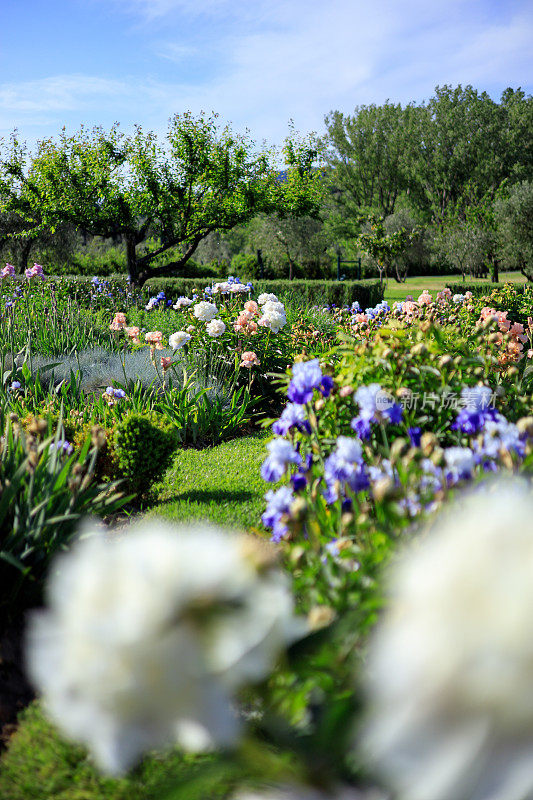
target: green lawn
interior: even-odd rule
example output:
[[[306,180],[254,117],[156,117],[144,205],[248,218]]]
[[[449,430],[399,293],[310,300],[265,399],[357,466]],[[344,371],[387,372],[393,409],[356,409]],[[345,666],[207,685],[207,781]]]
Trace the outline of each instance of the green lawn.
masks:
[[[178,521],[199,520],[206,519],[214,523],[237,529],[247,529],[258,526],[264,507],[264,495],[268,488],[260,475],[260,466],[266,455],[265,438],[269,435],[265,433],[226,442],[214,447],[201,450],[187,449],[178,451],[171,467],[166,473],[163,481],[156,487],[157,499],[147,515],[157,515]]]
[[[408,294],[413,295],[414,299],[426,288],[432,293],[440,291],[449,283],[461,283],[461,275],[445,275],[443,276],[419,276],[409,277],[405,283],[400,284],[390,278],[387,284],[385,291],[385,299],[390,302],[404,300]],[[512,272],[500,272],[500,283],[510,282],[515,283],[526,283],[526,277],[517,271]],[[468,277],[467,283],[485,284],[489,290],[492,285],[490,279],[475,279]]]

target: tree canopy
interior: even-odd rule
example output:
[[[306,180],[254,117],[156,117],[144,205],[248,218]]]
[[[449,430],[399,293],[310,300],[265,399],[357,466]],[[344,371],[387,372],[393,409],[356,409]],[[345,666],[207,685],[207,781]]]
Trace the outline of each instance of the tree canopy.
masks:
[[[333,190],[333,209],[349,229],[356,214],[369,209],[385,217],[393,213],[400,202],[418,212],[426,222],[442,225],[448,214],[464,214],[467,208],[495,196],[503,181],[531,180],[533,176],[533,99],[520,90],[506,89],[498,104],[485,92],[479,92],[471,86],[444,86],[436,88],[434,96],[426,103],[403,106],[387,102],[380,106],[357,106],[352,117],[336,111],[327,116],[327,157]]]
[[[69,224],[92,235],[121,238],[125,245],[131,282],[141,286],[148,278],[177,273],[192,255],[201,241],[212,231],[226,231],[249,220],[259,212],[298,216],[317,214],[323,193],[321,173],[314,168],[317,153],[308,141],[288,139],[283,151],[284,174],[272,150],[257,151],[250,139],[218,126],[216,115],[195,117],[188,113],[170,119],[165,145],[154,134],[137,127],[132,135],[122,133],[117,124],[107,132],[99,127],[89,130],[83,127],[73,135],[62,132],[59,138],[40,141],[33,156],[13,137],[0,166],[0,210],[18,218],[18,226],[13,235],[35,235],[44,229],[53,231],[62,224]],[[178,246],[182,254],[180,259],[153,266],[164,252]]]

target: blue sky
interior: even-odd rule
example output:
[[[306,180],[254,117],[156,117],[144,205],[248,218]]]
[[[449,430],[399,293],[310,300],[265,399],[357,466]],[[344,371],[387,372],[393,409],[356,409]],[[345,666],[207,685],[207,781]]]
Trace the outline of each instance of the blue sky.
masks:
[[[323,131],[323,118],[331,109],[351,113],[357,104],[420,101],[430,97],[436,84],[471,84],[497,98],[508,85],[532,92],[533,1],[529,0],[299,0],[35,0],[0,0],[0,136],[6,136],[15,126],[27,141],[56,135],[64,124],[71,131],[83,124],[109,126],[117,120],[126,131],[135,123],[164,134],[169,116],[180,111],[217,111],[223,121],[230,121],[237,130],[249,129],[255,140],[279,144],[287,133],[290,118],[300,132]]]

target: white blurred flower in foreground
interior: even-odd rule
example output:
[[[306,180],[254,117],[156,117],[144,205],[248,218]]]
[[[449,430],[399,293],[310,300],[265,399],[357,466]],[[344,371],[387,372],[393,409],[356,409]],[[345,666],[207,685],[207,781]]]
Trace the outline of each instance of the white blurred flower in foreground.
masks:
[[[42,695],[48,713],[66,735],[87,745],[101,769],[115,774],[125,771],[146,751],[175,741],[191,751],[215,745],[232,745],[239,733],[239,722],[230,704],[231,692],[246,683],[267,677],[281,648],[302,633],[305,626],[293,616],[293,600],[283,573],[270,569],[263,550],[256,554],[253,542],[213,528],[179,528],[153,520],[132,528],[123,539],[110,541],[97,534],[78,543],[71,552],[58,558],[47,588],[49,610],[32,615],[26,652],[30,675]]]
[[[533,797],[533,499],[524,484],[497,483],[458,503],[425,539],[416,542],[396,568],[392,580],[393,600],[370,647],[369,670],[370,717],[364,743],[367,754],[380,765],[401,798],[408,800],[526,800]]]

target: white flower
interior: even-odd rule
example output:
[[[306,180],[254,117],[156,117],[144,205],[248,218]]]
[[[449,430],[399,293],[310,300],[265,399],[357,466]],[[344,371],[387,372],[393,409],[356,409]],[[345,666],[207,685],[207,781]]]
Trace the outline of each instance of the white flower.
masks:
[[[183,331],[179,331],[169,336],[169,344],[171,348],[175,350],[180,348],[184,346],[191,339],[191,335]]]
[[[280,329],[284,327],[287,321],[285,315],[277,314],[274,313],[265,318],[268,320],[268,325],[273,333],[278,333]]]
[[[268,302],[278,302],[278,298],[277,296],[273,294],[264,293],[260,295],[259,294],[258,300],[259,301],[257,301],[259,305],[263,305]]]
[[[181,298],[180,296],[174,305],[173,304],[173,309],[178,310],[182,308],[183,307],[187,307],[193,304],[193,300],[183,296],[181,296]]]
[[[302,633],[303,624],[293,617],[293,601],[285,575],[261,561],[251,542],[213,528],[178,528],[152,519],[130,529],[124,538],[111,540],[98,535],[85,538],[57,560],[47,587],[49,610],[34,614],[29,625],[27,659],[30,675],[42,695],[49,714],[66,735],[87,745],[101,768],[116,774],[129,768],[143,752],[177,740],[187,750],[234,743],[240,727],[230,703],[232,691],[268,675],[281,648]]]
[[[234,294],[237,293],[246,293],[250,292],[250,287],[244,284],[240,283],[235,283],[231,284],[230,292]]]
[[[158,303],[157,298],[154,297],[150,299],[145,307],[146,310],[149,311],[153,309],[157,304]]]
[[[195,317],[204,322],[208,322],[215,318],[218,311],[217,307],[213,304],[207,301],[201,301],[195,305],[193,310]]]
[[[206,325],[206,330],[209,336],[216,337],[221,336],[225,332],[226,328],[224,322],[218,319],[214,319]]]
[[[217,293],[224,294],[230,293],[231,291],[232,283],[224,282],[214,284],[213,289],[213,293]]]
[[[263,304],[262,313],[263,315],[268,317],[272,314],[281,314],[285,315],[285,308],[283,304],[278,301],[269,300]]]
[[[462,478],[470,475],[474,469],[475,465],[475,460],[473,452],[469,447],[449,447],[444,450],[444,457],[447,467],[453,476]]]
[[[400,798],[407,800],[523,800],[533,797],[533,561],[533,499],[524,484],[497,483],[458,503],[428,536],[410,549],[393,573],[393,602],[371,644],[369,661],[371,713],[366,735],[366,748],[387,773]]]
[[[466,299],[464,294],[456,294],[452,296],[452,301],[457,304],[458,303],[462,302]]]
[[[281,328],[283,328],[287,321],[286,318],[284,305],[280,302],[268,299],[265,302],[262,309],[262,316],[258,323],[261,325],[270,328],[274,333],[278,333]],[[262,295],[261,297],[266,297],[266,295]]]

